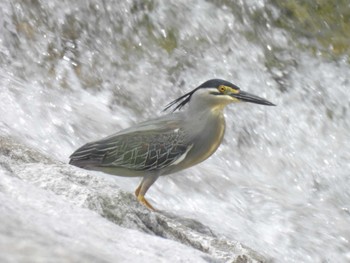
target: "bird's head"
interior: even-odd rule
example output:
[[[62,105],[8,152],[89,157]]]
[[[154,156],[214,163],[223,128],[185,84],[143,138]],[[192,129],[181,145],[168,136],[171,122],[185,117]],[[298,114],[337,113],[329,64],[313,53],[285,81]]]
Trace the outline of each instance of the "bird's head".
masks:
[[[166,106],[165,111],[175,105],[174,111],[180,109],[187,104],[198,106],[218,107],[222,108],[228,104],[235,102],[247,102],[270,106],[274,106],[276,105],[264,99],[244,91],[240,90],[240,88],[233,84],[227,81],[219,79],[213,79],[205,82],[190,92],[178,98]]]

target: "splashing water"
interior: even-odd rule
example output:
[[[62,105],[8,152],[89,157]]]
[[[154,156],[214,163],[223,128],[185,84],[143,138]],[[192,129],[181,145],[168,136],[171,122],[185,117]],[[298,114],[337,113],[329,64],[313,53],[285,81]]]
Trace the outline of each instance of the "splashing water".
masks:
[[[287,31],[268,24],[262,33],[258,18],[254,20],[251,14],[255,12],[264,16],[267,7],[271,8],[268,1],[233,5],[220,1],[179,1],[175,3],[147,1],[128,1],[112,4],[105,1],[67,1],[31,2],[13,1],[1,3],[0,67],[0,130],[2,135],[11,136],[55,159],[66,162],[70,153],[86,142],[104,137],[138,122],[162,113],[163,106],[208,79],[216,77],[226,79],[246,90],[277,104],[274,108],[248,104],[231,105],[225,110],[227,126],[224,141],[215,155],[200,165],[180,173],[159,179],[149,192],[148,197],[158,208],[201,221],[219,233],[239,241],[282,262],[345,262],[350,260],[350,192],[348,188],[350,181],[350,96],[348,91],[350,72],[346,59],[330,60],[299,49]],[[134,191],[139,180],[103,175],[128,191]],[[13,181],[14,187],[25,187],[19,182]],[[33,194],[47,201],[41,192]],[[54,222],[58,225],[67,222]],[[99,172],[92,175],[102,176]]]

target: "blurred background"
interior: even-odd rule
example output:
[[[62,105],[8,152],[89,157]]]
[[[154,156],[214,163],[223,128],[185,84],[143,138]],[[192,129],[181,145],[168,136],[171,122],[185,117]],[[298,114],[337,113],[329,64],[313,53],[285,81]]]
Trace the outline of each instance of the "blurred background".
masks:
[[[9,136],[59,161],[67,163],[69,155],[77,148],[86,142],[104,137],[136,123],[161,114],[165,105],[211,78],[221,78],[234,83],[244,90],[265,98],[278,105],[274,107],[245,104],[230,105],[225,111],[227,126],[224,142],[213,156],[202,164],[180,173],[160,178],[148,193],[148,198],[157,208],[199,220],[221,235],[237,240],[259,252],[267,254],[281,262],[350,262],[350,97],[349,93],[350,67],[350,3],[344,0],[288,1],[265,0],[235,1],[222,0],[172,1],[137,0],[111,1],[104,0],[68,1],[13,0],[0,2],[0,136]],[[92,172],[95,176],[103,176],[116,182],[123,189],[133,192],[139,182],[138,178],[123,178]]]

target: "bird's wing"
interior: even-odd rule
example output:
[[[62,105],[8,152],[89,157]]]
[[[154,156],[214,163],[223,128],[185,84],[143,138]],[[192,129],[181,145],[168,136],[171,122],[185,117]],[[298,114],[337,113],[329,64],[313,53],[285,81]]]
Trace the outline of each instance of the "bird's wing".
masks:
[[[175,163],[179,162],[190,149],[191,145],[186,144],[185,134],[181,128],[180,120],[166,120],[158,119],[151,121],[145,122],[125,130],[101,140],[89,143],[80,148],[70,156],[71,160],[70,163],[77,166],[86,168],[103,167],[116,167],[142,171],[146,171],[157,170]]]

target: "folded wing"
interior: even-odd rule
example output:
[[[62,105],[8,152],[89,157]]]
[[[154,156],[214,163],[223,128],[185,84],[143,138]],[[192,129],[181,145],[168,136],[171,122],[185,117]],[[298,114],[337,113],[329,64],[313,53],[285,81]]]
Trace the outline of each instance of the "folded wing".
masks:
[[[180,161],[182,156],[188,151],[190,146],[186,144],[186,138],[180,124],[177,120],[166,121],[158,120],[142,123],[131,129],[128,129],[104,139],[86,144],[73,153],[70,157],[70,164],[87,169],[95,170],[103,167],[114,168],[121,168],[139,171],[151,171],[160,169]]]

